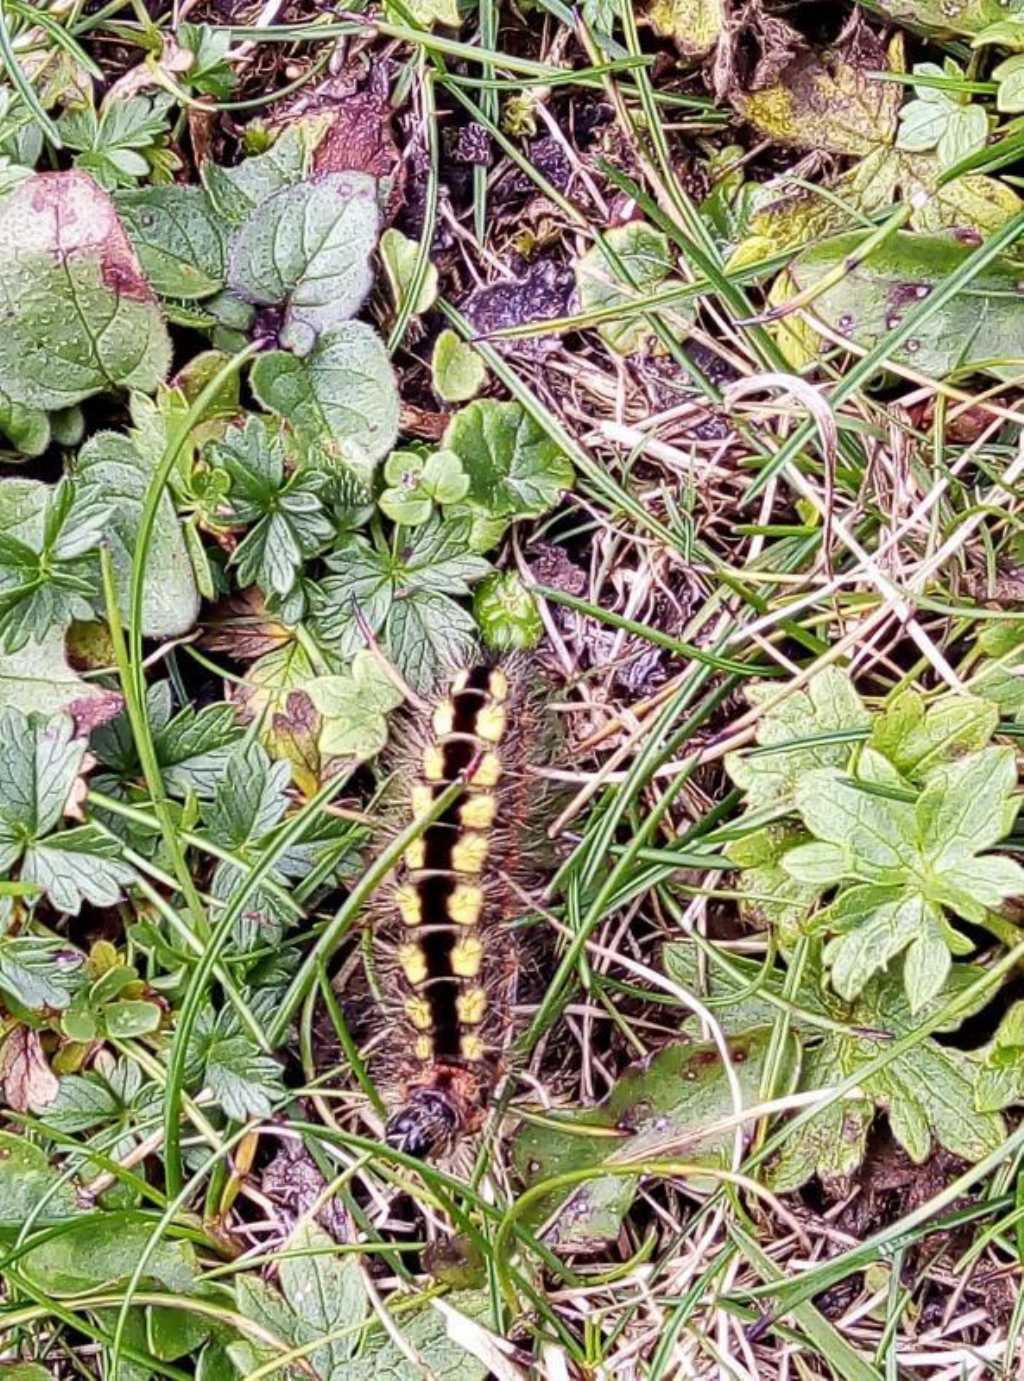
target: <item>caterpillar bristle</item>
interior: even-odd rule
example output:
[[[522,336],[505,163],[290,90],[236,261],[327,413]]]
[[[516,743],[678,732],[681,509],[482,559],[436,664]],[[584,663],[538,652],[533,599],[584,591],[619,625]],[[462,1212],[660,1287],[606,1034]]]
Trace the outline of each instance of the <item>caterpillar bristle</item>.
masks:
[[[480,663],[456,674],[448,690],[423,718],[409,721],[399,819],[422,818],[453,782],[461,784],[462,794],[409,848],[378,905],[373,934],[376,962],[388,1008],[384,1084],[391,1108],[384,1136],[389,1145],[421,1159],[450,1153],[462,1137],[479,1129],[508,1048],[518,965],[517,942],[505,924],[523,909],[508,887],[508,877],[522,878],[527,802],[527,764],[533,690],[515,670]]]

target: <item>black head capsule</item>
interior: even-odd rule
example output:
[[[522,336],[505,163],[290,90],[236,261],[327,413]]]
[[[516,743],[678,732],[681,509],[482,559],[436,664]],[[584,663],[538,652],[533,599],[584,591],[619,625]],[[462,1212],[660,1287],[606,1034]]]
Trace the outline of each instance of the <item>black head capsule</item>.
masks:
[[[390,1118],[385,1127],[385,1141],[388,1146],[418,1159],[429,1159],[452,1147],[461,1129],[461,1118],[447,1095],[434,1089],[424,1088],[413,1091],[407,1104]]]

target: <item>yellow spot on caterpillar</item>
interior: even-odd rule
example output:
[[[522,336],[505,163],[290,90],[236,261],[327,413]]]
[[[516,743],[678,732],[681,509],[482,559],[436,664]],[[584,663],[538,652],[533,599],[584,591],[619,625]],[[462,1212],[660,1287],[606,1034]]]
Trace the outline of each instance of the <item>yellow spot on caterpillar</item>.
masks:
[[[451,733],[454,725],[454,706],[450,699],[439,703],[434,711],[432,721],[434,731],[439,737],[443,737]]]
[[[485,1046],[483,1041],[477,1036],[473,1034],[463,1034],[460,1040],[460,1051],[462,1058],[471,1061],[478,1061],[483,1059],[485,1054]]]
[[[507,699],[509,687],[506,675],[500,669],[493,669],[490,674],[488,684],[488,690],[493,700],[501,702]]]
[[[425,784],[417,784],[412,787],[411,796],[412,809],[414,818],[418,819],[428,814],[433,805],[434,799],[434,792],[432,786]]]
[[[414,1046],[414,1053],[416,1058],[422,1062],[426,1062],[432,1059],[434,1051],[434,1046],[433,1039],[428,1035],[422,1035],[416,1038]]]
[[[469,779],[472,785],[484,787],[495,787],[502,774],[501,762],[494,752],[485,752],[480,759],[476,768]]]
[[[476,716],[474,727],[476,735],[487,742],[497,743],[502,738],[506,725],[506,713],[500,704],[490,703],[481,707]]]
[[[421,838],[412,842],[407,848],[404,855],[407,866],[414,870],[422,869],[425,861],[425,841]]]
[[[494,821],[496,813],[496,801],[493,795],[485,793],[479,793],[471,796],[462,803],[459,812],[459,820],[462,825],[472,829],[481,830],[489,829]]]
[[[410,1022],[417,1030],[424,1031],[428,1030],[431,1024],[431,1011],[428,1003],[424,998],[416,997],[407,1001],[405,1005],[405,1013]]]
[[[468,884],[458,884],[453,890],[448,900],[447,913],[450,920],[459,925],[472,926],[477,923],[483,906],[484,896],[481,888]]]
[[[467,936],[454,946],[450,953],[450,960],[452,972],[458,977],[475,978],[478,974],[483,960],[483,946],[480,940],[474,936]]]
[[[400,947],[398,953],[399,962],[407,980],[413,986],[417,986],[425,980],[428,972],[426,958],[420,946],[414,943],[407,943]]]
[[[440,782],[444,780],[444,756],[442,748],[435,744],[430,744],[425,748],[423,760],[423,776],[427,782]]]
[[[451,861],[453,872],[465,874],[477,874],[481,871],[488,852],[488,840],[486,835],[469,831],[459,838],[452,849]],[[422,864],[409,866],[422,866]]]
[[[452,693],[456,695],[460,694],[466,687],[469,677],[469,670],[461,670],[455,677],[452,683]]]
[[[486,1012],[487,1000],[485,990],[478,986],[467,989],[456,998],[456,1011],[459,1022],[465,1025],[476,1025],[483,1021]]]
[[[402,922],[407,926],[411,927],[420,924],[422,917],[422,908],[419,893],[413,885],[406,883],[398,886],[395,890],[395,899]]]

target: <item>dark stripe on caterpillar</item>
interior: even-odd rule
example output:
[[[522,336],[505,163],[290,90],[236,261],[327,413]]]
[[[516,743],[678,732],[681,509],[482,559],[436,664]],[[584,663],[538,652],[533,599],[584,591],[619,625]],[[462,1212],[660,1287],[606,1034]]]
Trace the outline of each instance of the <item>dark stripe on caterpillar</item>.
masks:
[[[435,707],[412,790],[413,813],[420,816],[451,782],[464,781],[465,793],[408,848],[392,894],[400,925],[392,973],[408,1044],[399,1061],[405,1071],[404,1105],[390,1118],[385,1132],[388,1143],[417,1156],[435,1154],[477,1123],[497,1069],[500,1043],[491,1039],[504,1014],[487,990],[487,979],[499,990],[507,944],[493,929],[504,920],[504,896],[493,875],[495,831],[501,824],[499,781],[517,766],[501,748],[506,739],[509,686],[503,670],[480,665],[458,675],[448,696]],[[381,929],[395,933],[393,922]]]

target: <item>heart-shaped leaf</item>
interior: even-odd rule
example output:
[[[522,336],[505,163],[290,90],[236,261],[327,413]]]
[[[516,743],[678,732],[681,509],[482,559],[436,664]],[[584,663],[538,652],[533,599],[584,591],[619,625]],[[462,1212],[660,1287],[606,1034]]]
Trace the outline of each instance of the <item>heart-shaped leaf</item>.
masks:
[[[229,286],[243,299],[257,306],[284,306],[284,322],[279,337],[282,347],[306,356],[324,331],[352,316],[361,305],[374,281],[369,258],[377,242],[379,223],[375,179],[363,172],[329,174],[279,191],[258,206],[232,237],[229,260]]]
[[[391,450],[398,433],[399,399],[392,367],[382,341],[370,327],[359,321],[346,321],[321,335],[310,353],[302,357],[281,350],[258,357],[250,373],[251,386],[261,404],[289,421],[296,431],[354,470],[362,480],[369,480],[376,462]]]

